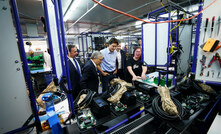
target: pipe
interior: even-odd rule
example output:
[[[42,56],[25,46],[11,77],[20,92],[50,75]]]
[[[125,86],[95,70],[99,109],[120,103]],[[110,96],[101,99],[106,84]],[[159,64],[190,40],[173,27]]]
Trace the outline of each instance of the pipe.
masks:
[[[71,1],[69,5],[64,14],[65,17],[66,15],[68,11],[68,9],[69,11],[71,6],[75,0],[71,0]],[[63,19],[63,15],[62,13],[62,17]]]
[[[84,44],[83,35],[84,34],[81,34],[82,47],[83,57],[84,59],[85,57]]]
[[[201,83],[208,84],[217,85],[221,86],[221,83],[215,82],[204,81],[200,81]]]
[[[155,66],[157,66],[157,24],[155,24]],[[155,21],[157,21],[157,18],[155,18]]]
[[[63,19],[62,7],[61,0],[58,0],[58,6],[60,19],[61,31],[62,42],[63,46],[64,58],[66,70],[67,82],[69,91],[71,91],[71,84],[70,79],[69,68],[68,63],[67,52],[65,38],[65,33]],[[72,114],[74,114],[74,108],[72,94],[69,94],[67,95],[69,104],[71,111]]]
[[[176,47],[178,47],[179,35],[179,27],[176,28]],[[174,76],[176,76],[177,72],[177,58],[175,60],[174,70],[175,68],[174,72]],[[177,10],[177,19],[179,19],[179,10]],[[177,54],[176,52],[175,57],[177,57]],[[179,22],[177,22],[177,26],[178,26]]]
[[[25,78],[26,84],[27,84],[30,95],[31,104],[32,108],[35,118],[35,120],[37,131],[42,131],[37,109],[35,97],[32,85],[32,81],[30,80],[31,76],[30,78],[30,72],[28,67],[27,60],[25,52],[23,40],[22,33],[20,25],[19,17],[17,7],[15,0],[11,0],[12,12],[14,17],[16,30],[17,35],[18,39],[18,43],[20,52],[21,59],[23,63],[22,65],[23,67]]]
[[[92,36],[90,36],[91,38],[91,42],[92,54],[94,49],[93,46],[93,41]]]
[[[60,30],[59,23],[58,14],[57,1],[54,1],[54,5],[55,15],[57,30],[57,34],[59,46],[60,55],[62,70],[62,76],[66,76],[66,74],[64,68],[65,68],[64,65],[64,61],[62,48],[61,41]]]
[[[215,0],[207,6],[197,14],[189,18],[180,20],[171,20],[158,22],[154,22],[146,21],[131,15],[116,9],[110,7],[98,2],[99,1],[94,0],[93,1],[103,7],[113,11],[124,15],[135,19],[141,21],[145,22],[146,23],[155,23],[153,24],[166,23],[173,22],[186,21],[192,19],[200,14],[206,9],[216,2],[218,0]]]
[[[125,13],[129,13],[137,10],[148,5],[159,1],[157,0],[149,2],[148,2],[144,4],[142,4],[142,5],[131,10]],[[115,17],[108,21],[111,22],[113,20],[118,18],[122,16],[122,15],[122,14]]]
[[[51,59],[52,69],[53,67],[52,71],[55,76],[56,79],[57,77],[56,68],[54,55],[52,41],[51,33],[50,28],[49,18],[48,13],[47,0],[43,0],[44,11],[45,17],[46,28],[48,37],[49,48],[50,52]]]
[[[143,23],[141,26],[141,35],[142,33],[141,39],[142,43],[141,41],[142,49],[142,62],[144,62],[144,52],[143,39],[144,41],[143,32]],[[138,41],[138,43],[139,43],[139,42]],[[147,66],[147,65],[146,64],[146,66]]]
[[[144,109],[140,111],[129,117],[129,119],[131,119],[135,117],[145,111],[144,110]]]
[[[89,58],[88,55],[88,44],[87,40],[88,42],[87,38],[87,34],[85,35],[86,37],[86,43],[87,55],[88,59]]]
[[[167,46],[168,44],[167,49],[167,73],[169,70],[169,56],[170,56],[169,52],[170,38],[170,24],[172,23],[168,23],[168,42]],[[171,8],[169,8],[168,19],[169,21],[171,18]],[[168,88],[168,73],[166,76],[166,84]],[[171,43],[172,43],[172,42],[171,41]],[[171,45],[172,47],[172,44]]]
[[[201,20],[202,14],[200,14],[197,18],[197,22],[196,33],[195,42],[194,49],[193,62],[192,69],[192,73],[195,73],[196,69],[197,58],[198,48],[199,42],[200,30]],[[202,3],[201,1],[198,11],[201,11],[202,9]]]

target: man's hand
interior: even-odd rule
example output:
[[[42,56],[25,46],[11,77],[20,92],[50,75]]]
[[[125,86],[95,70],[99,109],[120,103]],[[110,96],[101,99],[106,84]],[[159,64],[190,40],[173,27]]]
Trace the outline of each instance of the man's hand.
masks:
[[[147,78],[145,74],[142,74],[141,77],[142,80],[146,80]]]
[[[109,75],[109,73],[105,72],[103,72],[102,75],[105,76]]]
[[[113,74],[117,74],[117,70],[116,69],[113,73]]]

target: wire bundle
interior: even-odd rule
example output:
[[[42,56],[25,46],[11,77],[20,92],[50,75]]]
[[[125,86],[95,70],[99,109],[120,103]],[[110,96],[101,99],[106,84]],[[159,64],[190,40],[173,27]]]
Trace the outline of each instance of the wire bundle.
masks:
[[[110,97],[114,95],[121,87],[121,84],[117,83],[113,85],[108,88],[108,90],[103,93],[101,97],[105,100]]]
[[[85,89],[81,90],[76,99],[75,99],[73,103],[74,103],[74,109],[80,109],[82,106],[87,107],[91,102],[93,98],[96,93],[97,92],[92,91],[89,89]],[[87,95],[83,101],[81,103],[77,104],[80,98],[80,96],[83,94],[87,94]]]
[[[178,113],[178,115],[171,115],[163,111],[161,105],[161,98],[158,94],[157,98],[156,96],[152,102],[152,108],[155,114],[159,116],[162,119],[172,121],[177,120],[181,120],[182,118],[183,116],[184,118],[184,110],[180,102],[176,99],[172,97],[172,99],[174,103],[177,107]]]

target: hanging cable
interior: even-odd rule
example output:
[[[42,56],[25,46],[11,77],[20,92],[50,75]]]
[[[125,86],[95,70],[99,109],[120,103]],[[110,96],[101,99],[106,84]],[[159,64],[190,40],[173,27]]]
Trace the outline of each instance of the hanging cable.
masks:
[[[162,2],[162,0],[161,1],[162,8],[163,7],[165,7]],[[168,12],[167,8],[164,9]]]
[[[91,0],[103,7],[116,12],[124,15],[135,19],[146,23],[150,23],[154,24],[165,23],[173,22],[186,21],[190,20],[194,18],[200,14],[209,7],[214,4],[217,0],[215,0],[203,9],[198,13],[195,15],[186,19],[180,20],[170,20],[166,21],[154,22],[146,21],[142,19],[136,17],[121,11],[110,7],[98,2],[99,1],[93,0]]]
[[[171,50],[170,55],[173,51],[174,46],[172,45],[172,41],[171,32],[178,27],[180,27],[178,26],[180,25],[182,21],[181,21],[177,24],[179,25],[177,25],[175,27],[171,29],[169,33],[170,35],[170,41],[171,43],[170,44],[171,48],[172,52]],[[184,12],[183,10],[184,14],[181,20],[182,20],[185,18],[185,10]]]

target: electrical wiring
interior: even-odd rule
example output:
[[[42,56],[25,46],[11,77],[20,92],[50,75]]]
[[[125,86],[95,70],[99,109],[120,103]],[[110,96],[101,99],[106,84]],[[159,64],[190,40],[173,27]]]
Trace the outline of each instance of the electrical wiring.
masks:
[[[165,7],[162,2],[161,0],[161,3],[162,7]],[[169,11],[165,8],[165,9],[167,12]]]
[[[171,29],[169,33],[170,37],[170,42],[171,50],[170,55],[173,51],[174,45],[173,47],[172,42],[171,32],[180,25],[181,21],[180,21],[178,25],[177,25],[173,28]],[[183,11],[184,13],[184,15],[182,19],[180,20],[183,20],[185,16],[185,11]],[[163,7],[165,7],[162,2],[162,0],[161,1],[162,8]],[[168,12],[167,8],[164,9]],[[176,11],[174,12],[173,13],[173,14],[177,12]],[[172,14],[172,16],[173,16],[173,15]]]
[[[171,48],[172,52],[171,50],[170,55],[173,51],[174,46],[172,45],[172,41],[171,32],[178,27],[179,27],[179,25],[180,25],[182,21],[180,21],[178,24],[178,25],[177,25],[173,28],[171,29],[169,33],[170,35],[170,41],[171,43],[170,44]],[[183,10],[184,14],[181,20],[182,20],[184,19],[185,15],[185,10],[184,12]]]
[[[98,2],[99,1],[93,0],[91,0],[103,7],[116,12],[132,18],[146,23],[150,23],[154,24],[165,23],[173,22],[186,21],[190,20],[194,18],[200,14],[209,7],[214,4],[217,0],[215,0],[199,12],[195,15],[191,17],[181,20],[172,20],[164,21],[154,22],[146,21],[142,19],[138,18],[134,16],[121,11],[110,7]]]

